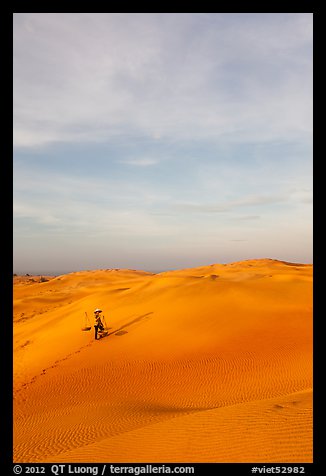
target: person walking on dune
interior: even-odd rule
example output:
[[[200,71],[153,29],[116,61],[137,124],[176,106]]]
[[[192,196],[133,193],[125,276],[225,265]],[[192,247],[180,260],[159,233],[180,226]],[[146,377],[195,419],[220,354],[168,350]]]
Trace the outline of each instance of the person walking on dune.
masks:
[[[94,312],[94,316],[95,322],[94,326],[95,330],[95,340],[99,339],[98,338],[97,336],[99,330],[103,332],[104,328],[103,324],[101,320],[100,313],[102,313],[102,310],[97,308]]]

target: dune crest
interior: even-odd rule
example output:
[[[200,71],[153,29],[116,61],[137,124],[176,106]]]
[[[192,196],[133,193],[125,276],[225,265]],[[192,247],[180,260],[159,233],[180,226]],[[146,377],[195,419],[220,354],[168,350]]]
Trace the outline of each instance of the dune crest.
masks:
[[[83,271],[55,277],[41,283],[15,278],[14,285],[14,462],[247,462],[312,462],[312,265],[265,259],[199,267],[153,274],[143,271],[118,269]],[[82,331],[87,313],[93,325],[93,309],[102,308],[108,327],[107,336],[95,342],[93,328],[88,332]]]

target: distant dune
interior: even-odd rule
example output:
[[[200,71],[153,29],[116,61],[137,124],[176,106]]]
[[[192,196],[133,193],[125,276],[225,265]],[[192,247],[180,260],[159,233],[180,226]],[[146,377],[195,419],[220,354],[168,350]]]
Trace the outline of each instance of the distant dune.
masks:
[[[101,270],[78,272],[34,282],[16,276],[14,283],[14,462],[312,462],[312,266],[267,259],[261,259],[153,274],[134,270]],[[95,342],[94,329],[83,331],[86,311],[93,327],[93,309],[102,308],[108,328],[108,335]]]

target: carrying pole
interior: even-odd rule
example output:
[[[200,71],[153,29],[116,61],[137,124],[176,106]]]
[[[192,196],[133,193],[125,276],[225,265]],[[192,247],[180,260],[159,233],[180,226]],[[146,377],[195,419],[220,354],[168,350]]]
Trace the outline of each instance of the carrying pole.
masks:
[[[85,327],[90,325],[90,323],[87,312],[85,310]]]

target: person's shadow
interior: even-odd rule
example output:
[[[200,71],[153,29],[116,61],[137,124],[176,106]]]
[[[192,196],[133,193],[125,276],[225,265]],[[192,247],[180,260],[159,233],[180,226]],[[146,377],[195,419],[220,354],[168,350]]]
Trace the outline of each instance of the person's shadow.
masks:
[[[152,312],[150,312],[139,316],[123,325],[121,327],[110,333],[107,335],[112,335],[121,336],[126,334],[129,332],[124,330],[125,329],[133,324],[142,320],[146,318],[150,315],[154,313]]]

